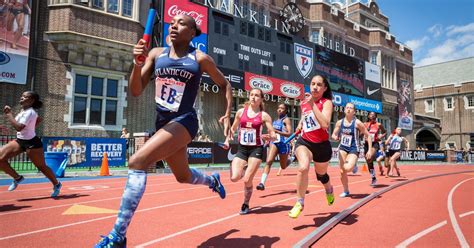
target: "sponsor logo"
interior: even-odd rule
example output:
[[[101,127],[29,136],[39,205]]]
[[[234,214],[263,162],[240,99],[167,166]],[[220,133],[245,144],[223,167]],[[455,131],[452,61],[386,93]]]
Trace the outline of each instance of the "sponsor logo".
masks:
[[[191,11],[187,11],[180,9],[179,8],[177,5],[172,5],[168,10],[168,15],[172,18],[177,15],[187,15],[192,17],[195,21],[198,26],[201,26],[203,21],[204,15],[192,10]]]
[[[295,85],[289,83],[285,83],[280,86],[280,88],[281,92],[286,96],[292,98],[296,98],[300,96],[301,95],[301,91],[300,88]]]
[[[367,93],[369,96],[375,93],[380,90],[380,88],[372,90],[370,90],[369,86],[367,89]]]
[[[408,117],[404,117],[401,119],[402,123],[407,124],[411,123],[411,119]]]
[[[227,159],[230,161],[232,161],[235,157],[237,153],[232,153],[230,148],[227,155]]]
[[[273,89],[272,83],[266,79],[262,78],[254,77],[252,79],[251,77],[249,84],[251,87],[252,88],[257,88],[262,90],[264,94],[265,93],[268,93],[272,91]]]
[[[313,64],[313,49],[309,47],[307,47],[297,43],[295,43],[294,46],[294,58],[296,65],[297,68],[299,72],[304,78],[308,76],[312,70]]]
[[[332,100],[334,104],[339,105],[343,105],[342,97],[340,95],[334,94],[333,96],[333,100]]]
[[[10,58],[7,53],[0,51],[0,65],[6,64],[10,62]]]

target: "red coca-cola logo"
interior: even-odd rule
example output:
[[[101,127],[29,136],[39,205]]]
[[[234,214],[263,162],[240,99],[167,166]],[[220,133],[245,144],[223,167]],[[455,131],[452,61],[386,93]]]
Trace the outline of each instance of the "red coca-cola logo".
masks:
[[[188,11],[180,9],[179,8],[177,5],[172,5],[168,10],[168,14],[171,18],[177,15],[179,15],[183,14],[191,16],[195,20],[197,25],[201,26],[203,21],[204,15],[192,10]]]

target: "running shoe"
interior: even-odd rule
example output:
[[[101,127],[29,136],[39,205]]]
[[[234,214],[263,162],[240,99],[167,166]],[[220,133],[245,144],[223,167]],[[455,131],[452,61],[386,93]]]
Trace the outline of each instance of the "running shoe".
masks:
[[[331,189],[330,193],[327,193],[326,191],[326,198],[329,206],[330,206],[334,203],[335,197],[334,199],[333,188],[332,186]]]
[[[19,179],[17,180],[13,179],[13,181],[11,185],[9,186],[8,191],[12,191],[16,189],[19,183],[20,184],[24,179],[24,177],[20,175]]]
[[[215,180],[212,181],[210,186],[208,187],[211,188],[213,192],[217,192],[222,200],[223,199],[227,196],[226,195],[225,189],[220,180],[220,176],[218,173],[214,173],[210,176]]]
[[[54,186],[53,187],[53,191],[51,195],[52,198],[54,198],[58,196],[62,187],[62,183],[58,181],[58,184]]]
[[[299,216],[303,209],[303,204],[302,206],[300,202],[296,202],[294,206],[289,212],[289,214],[288,212],[289,217],[293,218],[297,218]]]
[[[350,194],[350,192],[348,191],[346,191],[342,193],[339,195],[339,197],[344,198],[349,196]]]
[[[374,177],[372,177],[372,180],[370,185],[373,186],[375,186],[377,183],[377,179]]]
[[[116,235],[112,233],[111,233],[107,236],[103,236],[101,235],[102,238],[101,239],[94,247],[95,248],[125,248],[127,239],[125,238],[122,239],[120,238]]]
[[[354,167],[352,171],[353,174],[356,174],[358,172],[358,168],[357,165],[355,166]]]
[[[239,213],[241,215],[245,215],[249,213],[249,205],[244,203],[243,203],[241,207],[241,209]]]
[[[263,183],[259,183],[256,187],[257,190],[261,190],[261,191],[265,190],[265,187]]]

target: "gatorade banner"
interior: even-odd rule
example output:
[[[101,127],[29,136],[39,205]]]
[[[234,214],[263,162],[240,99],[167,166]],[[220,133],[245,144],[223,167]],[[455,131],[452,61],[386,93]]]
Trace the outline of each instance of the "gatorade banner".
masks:
[[[126,163],[126,139],[116,138],[97,138],[63,137],[44,137],[42,140],[45,152],[68,152],[69,160],[67,167],[82,167],[101,166],[104,153],[107,153],[108,161],[108,166],[124,166]]]
[[[193,142],[187,145],[188,162],[191,164],[211,164],[213,161],[213,154],[214,144],[209,142]]]

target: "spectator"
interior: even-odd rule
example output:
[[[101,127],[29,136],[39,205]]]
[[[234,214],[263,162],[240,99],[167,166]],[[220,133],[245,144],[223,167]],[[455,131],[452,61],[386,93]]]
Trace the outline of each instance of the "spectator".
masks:
[[[130,134],[127,129],[128,128],[122,128],[122,132],[120,138],[126,139],[126,158],[128,161],[129,153],[128,155],[129,143]]]
[[[212,142],[212,141],[209,137],[209,135],[205,135],[204,138],[204,140],[202,141],[207,142]]]

